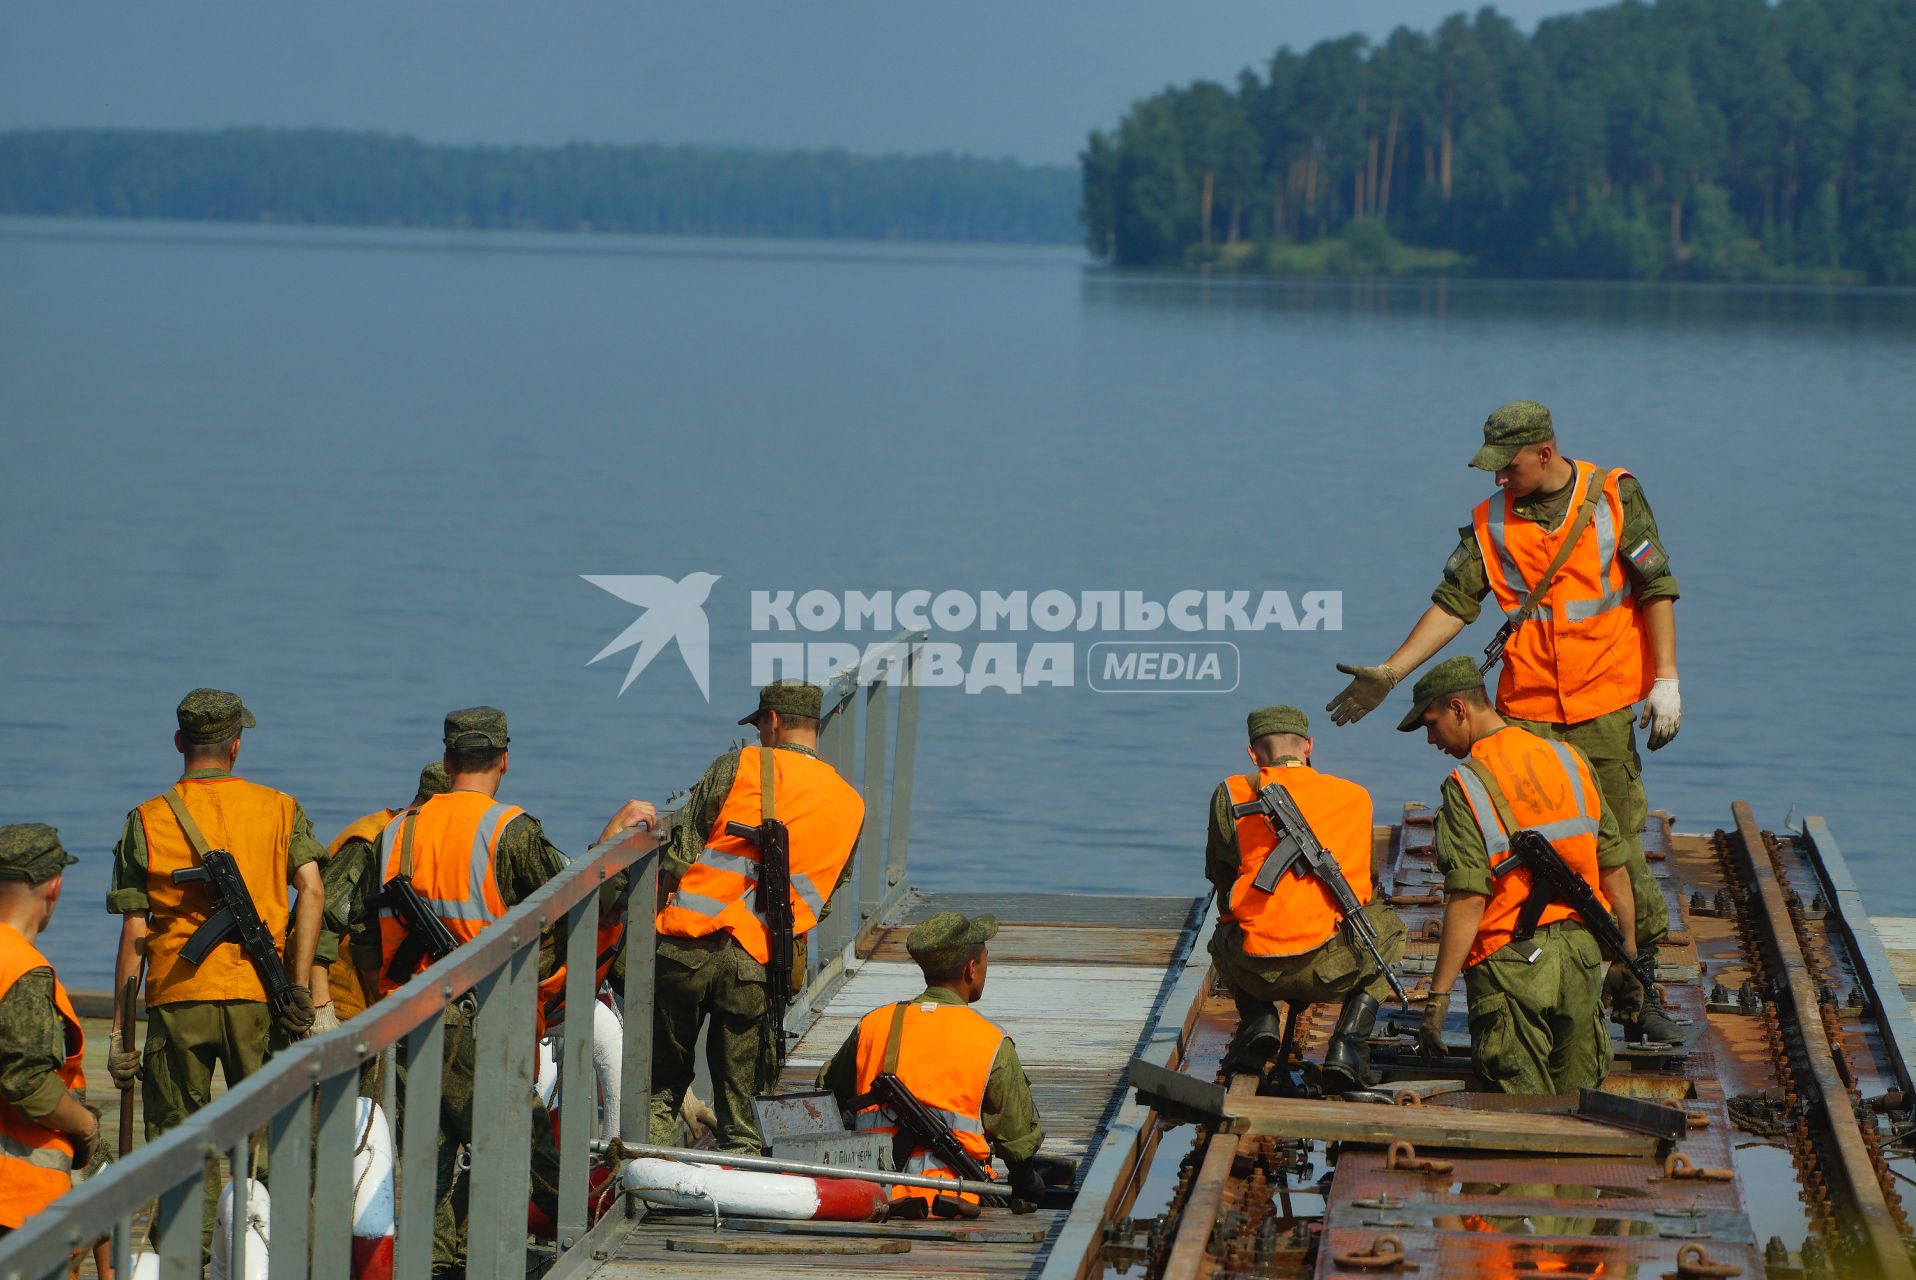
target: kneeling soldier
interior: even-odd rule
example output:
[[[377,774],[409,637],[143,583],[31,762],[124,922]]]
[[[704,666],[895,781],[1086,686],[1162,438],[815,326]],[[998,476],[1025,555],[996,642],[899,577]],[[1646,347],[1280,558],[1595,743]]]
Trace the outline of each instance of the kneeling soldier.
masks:
[[[817,1076],[818,1087],[830,1090],[844,1106],[869,1093],[881,1072],[894,1075],[920,1102],[944,1120],[968,1155],[988,1170],[993,1151],[1006,1163],[1012,1195],[1035,1204],[1045,1187],[1035,1158],[1044,1136],[1028,1081],[1011,1038],[969,1007],[983,995],[988,961],[986,942],[997,934],[997,921],[987,914],[970,919],[948,911],[934,914],[910,932],[905,947],[922,972],[928,987],[910,1002],[887,1005],[869,1012]],[[919,1187],[894,1186],[894,1216],[955,1216],[963,1213],[946,1194]],[[925,1147],[903,1137],[897,1141],[898,1169],[935,1177],[959,1176]],[[862,1131],[896,1132],[895,1119],[874,1105],[858,1111],[852,1121]],[[978,1198],[966,1192],[956,1198],[975,1205]]]
[[[1280,1047],[1275,1002],[1299,1009],[1314,1003],[1341,1001],[1342,1008],[1320,1078],[1325,1094],[1368,1086],[1368,1041],[1381,1003],[1391,990],[1384,968],[1349,933],[1331,890],[1315,876],[1284,874],[1268,893],[1252,883],[1279,842],[1271,821],[1259,814],[1235,818],[1232,806],[1245,804],[1274,781],[1290,795],[1319,843],[1334,856],[1376,938],[1385,964],[1395,964],[1401,956],[1406,932],[1400,918],[1383,902],[1373,900],[1371,861],[1373,804],[1368,792],[1358,784],[1311,768],[1313,744],[1306,715],[1295,707],[1275,706],[1253,711],[1247,718],[1250,757],[1257,774],[1227,778],[1212,795],[1205,873],[1217,891],[1221,919],[1210,950],[1236,1001],[1241,1021],[1230,1059],[1241,1069],[1255,1070]]]
[[[1533,936],[1522,937],[1522,914],[1534,886],[1528,868],[1507,867],[1514,832],[1535,829],[1615,914],[1626,947],[1634,954],[1635,916],[1628,865],[1630,853],[1581,750],[1508,724],[1490,705],[1475,661],[1460,656],[1438,665],[1417,682],[1401,731],[1425,730],[1428,742],[1464,763],[1445,779],[1435,833],[1435,855],[1446,879],[1443,930],[1418,1043],[1427,1060],[1443,1056],[1442,1030],[1452,986],[1461,969],[1466,985],[1473,1068],[1491,1089],[1513,1093],[1564,1094],[1601,1084],[1611,1063],[1611,1048],[1599,1005],[1605,969],[1599,945],[1576,911],[1556,901],[1541,908]]]

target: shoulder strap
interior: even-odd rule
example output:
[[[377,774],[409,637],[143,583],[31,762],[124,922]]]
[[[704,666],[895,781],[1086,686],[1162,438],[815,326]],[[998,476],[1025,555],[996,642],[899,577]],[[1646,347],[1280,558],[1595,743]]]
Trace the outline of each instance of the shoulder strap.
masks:
[[[162,796],[174,814],[195,854],[203,861],[211,848],[202,831],[184,804],[184,797],[177,784]]]
[[[1515,834],[1519,827],[1504,792],[1493,774],[1483,762],[1473,757],[1463,760],[1463,767],[1469,770],[1483,786],[1502,825],[1506,836]]]
[[[908,1007],[908,1002],[901,1002],[894,1005],[881,1070],[882,1074],[896,1074],[905,1015]]]
[[[775,764],[773,753],[776,748],[761,746],[758,751],[760,761],[761,823],[775,819]]]
[[[417,818],[420,810],[417,806],[409,809],[401,820],[399,835],[400,855],[399,874],[405,875],[410,879],[414,865],[413,854]]]
[[[1596,505],[1608,480],[1609,472],[1601,468],[1592,468],[1586,490],[1565,538],[1547,569],[1520,605],[1516,616],[1517,620],[1528,619],[1546,594],[1594,516]]]

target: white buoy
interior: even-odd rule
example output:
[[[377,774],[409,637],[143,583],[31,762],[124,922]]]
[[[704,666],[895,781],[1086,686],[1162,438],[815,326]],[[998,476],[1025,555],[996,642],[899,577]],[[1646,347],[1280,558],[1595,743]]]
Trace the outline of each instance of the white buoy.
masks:
[[[134,1255],[131,1268],[132,1280],[159,1280],[160,1272],[158,1255],[151,1252],[143,1251]]]
[[[699,1209],[719,1215],[796,1220],[872,1221],[884,1215],[889,1200],[882,1185],[854,1180],[755,1172],[653,1158],[629,1160],[620,1173],[623,1188],[645,1202],[676,1208]]]
[[[617,1137],[620,1132],[622,1080],[623,1026],[618,1014],[603,1002],[594,1001],[592,1056],[597,1080],[601,1117],[599,1138],[609,1141]]]
[[[249,1178],[247,1184],[246,1222],[239,1268],[233,1268],[230,1256],[231,1228],[237,1183],[229,1182],[220,1194],[211,1251],[211,1280],[268,1280],[268,1250],[270,1243],[270,1196],[264,1184]],[[135,1275],[139,1276],[139,1266],[136,1262]]]
[[[557,1059],[555,1038],[549,1034],[538,1041],[534,1062],[535,1075],[534,1080],[535,1090],[542,1105],[549,1109],[552,1107],[558,1086],[560,1073]]]
[[[353,1162],[354,1205],[353,1214],[352,1269],[354,1280],[391,1280],[395,1223],[394,1166],[391,1130],[382,1108],[367,1098],[358,1098],[356,1112],[356,1138]]]

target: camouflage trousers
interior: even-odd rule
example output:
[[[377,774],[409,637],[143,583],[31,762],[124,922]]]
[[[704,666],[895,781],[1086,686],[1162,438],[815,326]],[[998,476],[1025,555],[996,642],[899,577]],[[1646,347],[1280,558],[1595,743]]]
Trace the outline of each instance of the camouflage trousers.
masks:
[[[1363,990],[1382,1003],[1391,997],[1390,985],[1370,953],[1340,928],[1326,942],[1311,951],[1289,956],[1260,956],[1245,954],[1242,928],[1234,922],[1222,922],[1212,936],[1211,955],[1236,1000],[1241,1017],[1273,1012],[1275,1003],[1298,1007],[1319,1003],[1341,1003],[1351,992]],[[1364,906],[1362,913],[1376,934],[1379,948],[1386,962],[1395,965],[1403,954],[1407,930],[1398,914],[1378,898]]]
[[[273,1024],[271,1007],[264,1001],[179,1001],[149,1006],[142,1062],[142,1101],[146,1141],[151,1142],[211,1102],[213,1069],[218,1066],[229,1091],[257,1070],[288,1042]],[[221,1179],[211,1176],[206,1180],[203,1213],[203,1254],[209,1256]],[[265,1182],[267,1161],[264,1143],[257,1146],[255,1176]]]
[[[464,1267],[469,1216],[468,1176],[460,1166],[460,1150],[472,1145],[476,1058],[476,1029],[471,1018],[458,1006],[448,1006],[445,1030],[444,1061],[441,1075],[440,1128],[435,1152],[436,1198],[434,1217],[433,1270]],[[526,1102],[531,1130],[531,1196],[533,1203],[556,1220],[559,1172],[558,1147],[548,1114],[535,1095],[528,1093]],[[400,1111],[404,1110],[406,1072],[402,1064],[399,1071]]]
[[[1508,1093],[1573,1094],[1582,1087],[1598,1088],[1611,1065],[1611,1045],[1600,1007],[1600,990],[1605,968],[1596,940],[1579,923],[1562,921],[1539,928],[1532,940],[1541,950],[1535,961],[1526,963],[1517,947],[1505,946],[1465,971],[1472,1067],[1491,1090]]]
[[[768,1015],[768,995],[764,969],[725,932],[696,939],[660,938],[656,969],[650,1134],[654,1143],[671,1143],[685,1094],[696,1076],[698,1039],[702,1025],[706,1035],[706,1060],[713,1087],[719,1150],[757,1154],[762,1146],[752,1102],[762,1070],[767,1067],[761,1024]]]

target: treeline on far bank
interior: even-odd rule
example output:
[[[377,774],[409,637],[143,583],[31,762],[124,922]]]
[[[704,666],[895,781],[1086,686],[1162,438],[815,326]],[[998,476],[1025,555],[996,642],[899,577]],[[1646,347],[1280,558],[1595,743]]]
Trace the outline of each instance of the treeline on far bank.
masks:
[[[1122,265],[1349,272],[1468,271],[1501,275],[1632,279],[1916,281],[1916,0],[1627,0],[1621,4],[1543,21],[1530,38],[1491,8],[1449,18],[1431,35],[1400,28],[1378,46],[1357,35],[1275,54],[1262,77],[1247,69],[1233,88],[1200,81],[1137,102],[1114,130],[1093,133],[1081,158],[1086,239],[1093,254]]]
[[[0,214],[188,219],[306,224],[609,231],[622,233],[964,241],[1068,243],[1078,238],[1076,175],[1066,166],[1040,167],[954,154],[863,156],[835,150],[776,152],[653,145],[449,146],[378,133],[272,129],[181,132],[89,129],[0,132]]]

